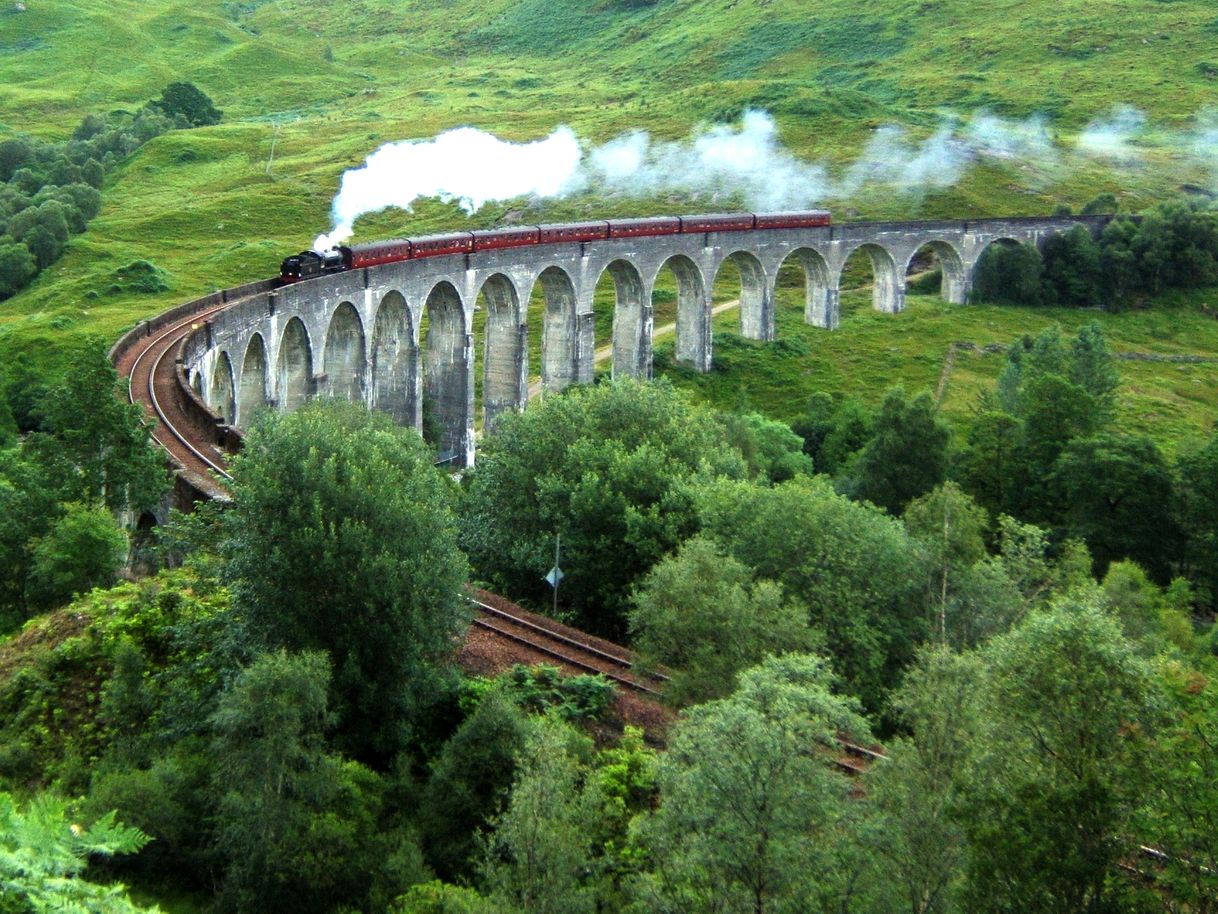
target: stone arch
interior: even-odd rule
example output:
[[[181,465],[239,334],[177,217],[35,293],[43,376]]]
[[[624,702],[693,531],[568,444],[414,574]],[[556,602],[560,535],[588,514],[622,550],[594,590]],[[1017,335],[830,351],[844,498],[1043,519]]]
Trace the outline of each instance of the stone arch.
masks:
[[[327,330],[323,358],[323,369],[326,379],[326,396],[353,402],[362,401],[364,397],[366,364],[366,350],[364,329],[358,313],[352,303],[343,301],[339,304],[332,316]]]
[[[831,270],[824,256],[813,248],[799,248],[786,255],[776,273],[776,282],[784,267],[789,263],[797,265],[802,272],[804,284],[804,299],[803,308],[804,320],[807,324],[827,329],[837,329],[840,319],[840,308],[838,278]]]
[[[962,256],[955,246],[944,240],[935,239],[922,244],[910,254],[901,275],[907,276],[913,262],[921,252],[929,250],[934,253],[940,265],[942,276],[940,288],[940,295],[943,300],[955,304],[964,304],[967,299],[970,283],[970,272],[966,270]]]
[[[203,381],[203,373],[201,369],[195,369],[190,376],[189,382],[191,387],[201,400],[204,396]]]
[[[504,274],[494,274],[486,279],[479,290],[487,306],[482,373],[483,429],[492,431],[497,415],[523,407],[527,399],[528,361],[526,331],[518,293],[512,280]]]
[[[898,313],[904,309],[904,275],[898,273],[898,268],[892,253],[882,245],[872,242],[864,242],[849,251],[843,262],[838,275],[840,284],[840,275],[851,255],[858,251],[864,252],[869,258],[873,273],[873,307],[878,311],[885,313]]]
[[[469,377],[470,346],[463,302],[457,289],[448,281],[439,281],[426,297],[425,307],[428,323],[426,341],[423,417],[424,435],[435,445],[442,460],[463,460],[468,428],[471,424]]]
[[[541,374],[543,389],[558,391],[577,380],[577,359],[578,355],[575,288],[571,277],[561,267],[551,266],[542,271],[537,280],[541,287],[545,301],[541,354]]]
[[[396,291],[389,291],[381,301],[374,320],[370,358],[371,388],[369,406],[389,414],[398,425],[417,427],[420,420],[416,393],[418,385],[418,346],[415,339],[411,312],[402,294]]]
[[[612,279],[615,297],[612,326],[612,377],[646,378],[650,376],[650,346],[652,315],[650,303],[646,301],[646,292],[643,279],[637,268],[628,261],[620,259],[609,262],[597,280],[597,286],[606,273]]]
[[[709,325],[710,317],[704,277],[698,265],[685,255],[678,254],[670,257],[663,263],[652,278],[652,287],[661,271],[666,267],[671,270],[677,281],[677,302],[675,355],[678,362],[690,363],[698,370],[704,371],[709,369],[711,360]]]
[[[976,255],[972,262],[965,267],[965,273],[967,277],[967,294],[971,297],[975,287],[978,273],[987,253],[996,247],[1025,248],[1036,250],[1039,246],[1036,240],[1005,235],[998,235],[984,241],[976,251]]]
[[[268,363],[265,343],[261,333],[254,333],[249,340],[242,363],[237,403],[236,424],[248,425],[259,411],[267,407],[269,401],[267,391]]]
[[[276,377],[276,388],[278,392],[278,407],[284,411],[292,411],[303,405],[312,393],[313,381],[313,362],[312,347],[304,324],[299,317],[293,317],[287,324],[280,339]]]
[[[719,263],[712,285],[718,281],[723,265],[729,262],[735,265],[739,274],[740,290],[738,299],[740,333],[744,338],[758,340],[773,340],[775,333],[773,311],[765,269],[755,255],[745,251],[737,251],[730,254]]]
[[[234,421],[236,409],[232,363],[227,352],[222,350],[217,357],[211,375],[207,401],[209,406],[223,418],[225,422],[230,424]]]

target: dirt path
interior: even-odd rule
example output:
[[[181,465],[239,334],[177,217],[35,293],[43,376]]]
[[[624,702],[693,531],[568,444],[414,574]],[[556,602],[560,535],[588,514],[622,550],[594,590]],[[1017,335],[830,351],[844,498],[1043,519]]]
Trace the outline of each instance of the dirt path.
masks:
[[[612,342],[597,349],[594,354],[594,366],[609,360],[612,356],[613,349]],[[676,321],[653,328],[653,340],[662,337],[676,333]],[[712,317],[739,306],[739,300],[731,300],[712,307]],[[530,382],[528,394],[530,400],[541,393],[542,389],[541,379],[537,379]]]

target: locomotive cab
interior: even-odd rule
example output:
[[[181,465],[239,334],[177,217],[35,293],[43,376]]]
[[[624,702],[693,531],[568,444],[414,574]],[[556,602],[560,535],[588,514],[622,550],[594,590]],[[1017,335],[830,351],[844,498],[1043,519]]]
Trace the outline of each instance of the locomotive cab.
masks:
[[[347,258],[342,249],[336,248],[320,253],[312,250],[288,257],[282,261],[280,279],[284,284],[312,278],[327,273],[339,272],[348,268]]]

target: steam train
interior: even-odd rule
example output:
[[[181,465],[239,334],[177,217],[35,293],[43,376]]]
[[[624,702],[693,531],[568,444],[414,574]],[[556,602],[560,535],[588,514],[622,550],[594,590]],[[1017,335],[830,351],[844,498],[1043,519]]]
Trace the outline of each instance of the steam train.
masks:
[[[429,257],[552,243],[587,242],[618,238],[718,232],[821,227],[830,225],[831,217],[828,211],[815,210],[799,212],[714,214],[674,217],[657,217],[544,225],[517,226],[496,229],[381,241],[349,246],[339,246],[323,252],[305,251],[284,259],[281,266],[280,282],[285,284],[343,271]]]

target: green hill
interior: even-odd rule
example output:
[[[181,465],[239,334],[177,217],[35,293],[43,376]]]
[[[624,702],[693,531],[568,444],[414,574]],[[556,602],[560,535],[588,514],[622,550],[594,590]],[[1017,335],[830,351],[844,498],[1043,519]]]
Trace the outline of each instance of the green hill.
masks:
[[[839,213],[874,218],[1049,212],[1059,201],[1078,206],[1102,190],[1116,191],[1127,209],[1138,209],[1183,186],[1209,187],[1216,178],[1182,148],[1218,84],[1218,10],[1207,0],[1032,0],[991,2],[867,0],[846,4],[820,0],[597,0],[581,5],[540,0],[303,2],[296,0],[185,3],[180,0],[28,0],[0,8],[0,130],[64,139],[86,113],[138,107],[175,78],[198,83],[226,113],[220,126],[162,134],[109,176],[102,213],[33,287],[0,305],[0,344],[7,353],[98,332],[112,337],[135,320],[207,290],[270,274],[286,250],[298,250],[325,228],[340,175],[382,143],[470,123],[516,140],[536,139],[565,122],[587,141],[602,141],[640,126],[665,139],[685,137],[699,124],[731,119],[750,106],[773,112],[785,144],[801,156],[844,169],[884,124],[901,125],[916,139],[931,135],[947,115],[965,118],[982,109],[1013,120],[1043,114],[1063,153],[1051,167],[989,157],[952,187],[910,196],[875,187],[825,202]],[[1120,166],[1069,152],[1079,132],[1119,104],[1138,106],[1148,117],[1135,164]],[[492,223],[513,206],[494,203],[469,220],[453,205],[427,204],[411,217],[395,210],[360,222],[360,235]],[[692,204],[678,196],[602,202],[592,193],[540,206],[538,220],[596,213],[682,211]],[[1205,413],[1158,376],[1136,376],[1142,394],[1183,420],[1166,437],[1201,427]],[[162,294],[106,293],[116,270],[140,258],[165,270],[171,290]],[[1195,300],[1173,306],[1172,330],[1186,340],[1212,337]],[[1154,349],[1155,331],[1135,318],[1112,325],[1116,349]],[[923,355],[938,366],[953,330]]]

